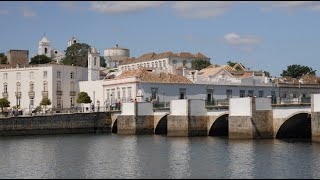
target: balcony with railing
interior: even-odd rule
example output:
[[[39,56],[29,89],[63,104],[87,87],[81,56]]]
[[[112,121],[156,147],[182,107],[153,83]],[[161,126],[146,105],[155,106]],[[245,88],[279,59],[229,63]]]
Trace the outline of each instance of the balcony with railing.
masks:
[[[56,94],[57,95],[61,96],[63,93],[63,91],[58,91],[57,89]]]
[[[279,98],[274,98],[274,100],[272,100],[272,104],[276,105],[277,104],[285,104],[283,105],[288,104],[310,104],[311,102],[311,97],[304,97],[296,98],[288,97],[290,98],[285,98],[277,97]]]
[[[170,102],[154,102],[153,104],[153,108],[156,109],[170,108]]]
[[[48,97],[48,91],[42,91],[42,96],[44,97]]]
[[[30,98],[36,97],[35,96],[35,92],[33,91],[29,91],[28,94]]]
[[[70,91],[70,96],[76,96],[76,92],[74,91]],[[62,93],[62,91],[60,92]],[[58,95],[58,94],[57,93],[57,95]],[[63,94],[61,94],[61,95],[62,95]]]
[[[3,98],[8,98],[8,92],[3,92],[2,94]]]
[[[22,93],[20,92],[15,92],[15,96],[18,98],[21,98]]]

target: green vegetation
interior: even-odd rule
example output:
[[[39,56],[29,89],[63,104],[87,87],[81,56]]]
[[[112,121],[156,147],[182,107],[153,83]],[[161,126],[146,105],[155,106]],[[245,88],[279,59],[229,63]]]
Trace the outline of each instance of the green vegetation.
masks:
[[[0,105],[2,112],[3,115],[4,113],[4,107],[10,107],[10,102],[5,98],[1,98],[0,101]]]
[[[28,64],[45,64],[49,62],[53,62],[51,61],[53,60],[45,55],[37,55],[33,57],[32,56],[30,63]]]
[[[66,65],[71,65],[73,64],[75,66],[87,67],[88,65],[88,52],[90,51],[90,47],[88,44],[82,43],[76,43],[72,45],[65,50],[65,55],[66,57],[61,60],[60,63]]]
[[[192,64],[192,69],[199,70],[203,69],[209,66],[210,65],[211,65],[210,61],[209,61],[202,59],[196,59],[191,62]]]
[[[8,64],[7,57],[4,53],[0,53],[0,64]]]
[[[100,66],[102,67],[106,67],[107,66],[106,61],[106,59],[102,56],[100,56]]]
[[[313,70],[311,67],[299,65],[298,64],[295,64],[287,66],[287,70],[283,70],[282,74],[281,75],[282,77],[286,77],[287,75],[287,77],[298,78],[302,77],[304,75],[308,74],[315,75],[316,70]]]
[[[48,105],[51,105],[51,102],[49,98],[45,97],[41,100],[40,105],[46,107],[43,109],[45,109],[46,112],[46,108]]]

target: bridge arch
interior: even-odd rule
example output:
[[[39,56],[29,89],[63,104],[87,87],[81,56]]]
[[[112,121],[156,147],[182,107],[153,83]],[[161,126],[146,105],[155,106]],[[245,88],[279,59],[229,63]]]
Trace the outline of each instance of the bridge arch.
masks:
[[[117,129],[118,119],[115,119],[114,123],[112,123],[112,126],[111,129],[112,127],[111,132],[117,134]]]
[[[227,113],[225,113],[221,115],[211,124],[213,125],[209,126],[210,128],[208,134],[210,136],[228,136],[228,125],[229,127],[228,118],[229,114]]]
[[[156,125],[155,130],[155,132],[153,133],[158,134],[167,134],[167,117],[168,115],[167,114],[161,118]]]
[[[277,132],[276,133],[276,137],[277,139],[290,138],[311,138],[311,116],[309,112],[298,112],[288,117],[280,126]]]

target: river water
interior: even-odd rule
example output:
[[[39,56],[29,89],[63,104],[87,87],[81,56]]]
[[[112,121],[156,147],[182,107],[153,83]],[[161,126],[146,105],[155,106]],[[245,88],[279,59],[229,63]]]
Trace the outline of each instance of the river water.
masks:
[[[210,137],[170,137],[159,135],[147,135],[131,136],[112,134],[71,134],[67,135],[18,136],[10,137],[0,137],[0,178],[117,178],[320,178],[320,143],[314,143],[304,140],[230,140],[226,138]]]

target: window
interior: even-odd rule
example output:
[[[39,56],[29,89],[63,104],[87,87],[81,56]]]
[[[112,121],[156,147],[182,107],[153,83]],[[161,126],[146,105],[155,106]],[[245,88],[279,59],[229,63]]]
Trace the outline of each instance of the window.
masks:
[[[47,54],[48,49],[46,47],[45,50],[45,54]]]
[[[162,63],[163,62],[159,61],[159,67],[162,68]]]
[[[158,62],[155,62],[155,68],[158,68]]]
[[[179,88],[179,99],[186,99],[186,88]]]
[[[227,98],[232,98],[232,90],[229,89],[227,90],[226,91]]]
[[[4,80],[7,80],[8,78],[8,73],[4,73]]]
[[[74,79],[74,72],[71,72],[70,74],[70,78],[73,79]]]
[[[4,87],[4,93],[7,93],[7,88],[8,86],[5,82]]]
[[[297,98],[297,94],[295,92],[293,95],[293,98]]]
[[[30,72],[29,77],[31,79],[35,78],[34,77],[34,72]]]
[[[47,81],[44,81],[43,84],[43,91],[48,91],[48,85]]]
[[[61,81],[57,81],[57,91],[61,91]]]
[[[118,86],[117,91],[117,99],[120,100],[120,88]]]
[[[147,67],[150,67],[150,65],[151,64],[147,63]]]
[[[47,78],[47,71],[43,71],[43,77],[44,79]]]
[[[72,97],[70,99],[71,108],[75,107],[74,106],[74,101],[75,103],[74,99],[76,98]]]
[[[76,83],[72,82],[70,84],[70,92],[74,92],[75,90],[75,84]]]
[[[57,97],[57,108],[61,108],[61,103],[62,105],[61,101],[61,97]]]
[[[264,91],[260,91],[258,92],[259,96],[259,97],[263,97],[264,95]]]
[[[122,99],[125,100],[126,98],[126,88],[124,86],[122,89]]]
[[[285,92],[283,95],[283,98],[287,98],[287,94]]]
[[[30,82],[29,87],[29,91],[32,92],[34,91],[34,83],[32,82]]]
[[[16,75],[16,79],[19,80],[21,79],[21,72],[17,72]]]
[[[158,88],[151,88],[151,100],[157,100],[158,98],[157,99],[158,95]]]
[[[166,62],[167,61],[163,60],[163,67],[166,67]]]
[[[112,89],[111,92],[111,100],[115,99],[115,89]]]
[[[183,66],[186,66],[186,60],[183,60]]]
[[[30,98],[30,105],[34,106],[34,98]]]
[[[255,91],[251,90],[248,90],[248,97],[253,97],[253,92]]]
[[[131,93],[132,87],[127,87],[128,93],[128,98],[131,99],[132,98]]]
[[[177,60],[173,60],[172,63],[175,64],[177,63]]]
[[[107,94],[107,101],[110,101],[110,89],[108,89],[106,90]]]
[[[60,79],[61,79],[61,71],[57,71],[57,78]]]
[[[154,62],[152,62],[152,69],[154,66]]]
[[[207,102],[207,103],[211,103],[213,100],[213,89],[207,89],[207,100],[206,98]]]
[[[96,66],[96,59],[98,58],[94,57],[94,66]]]
[[[21,83],[19,81],[17,84],[17,91],[15,92],[21,92]]]
[[[245,97],[245,90],[240,90],[240,97]]]

